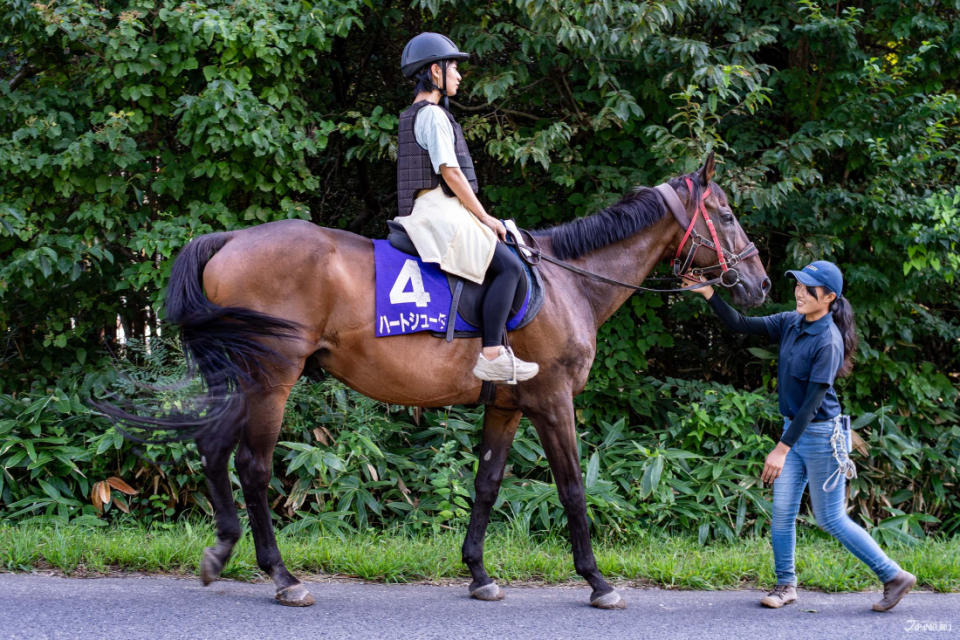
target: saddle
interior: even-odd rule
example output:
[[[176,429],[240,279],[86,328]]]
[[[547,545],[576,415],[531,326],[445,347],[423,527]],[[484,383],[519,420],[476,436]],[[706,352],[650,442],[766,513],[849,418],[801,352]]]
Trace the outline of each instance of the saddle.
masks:
[[[479,337],[482,324],[482,303],[486,289],[491,284],[488,278],[481,285],[450,274],[445,273],[452,297],[446,332],[432,331],[433,335],[445,338],[448,342],[455,338]],[[521,328],[532,321],[543,305],[544,297],[541,275],[519,254],[516,245],[507,245],[520,256],[524,266],[524,276],[520,281],[512,303],[506,330],[511,331]],[[392,220],[387,220],[389,232],[387,238],[391,246],[404,253],[419,257],[415,247],[403,227]]]

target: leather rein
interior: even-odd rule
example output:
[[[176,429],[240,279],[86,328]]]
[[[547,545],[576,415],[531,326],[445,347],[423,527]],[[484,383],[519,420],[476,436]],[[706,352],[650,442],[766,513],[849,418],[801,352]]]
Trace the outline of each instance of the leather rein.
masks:
[[[544,253],[535,241],[530,245],[519,245],[509,233],[507,244],[517,246],[518,252],[524,261],[533,266],[544,260],[577,274],[609,284],[639,291],[662,293],[682,292],[717,284],[730,288],[740,283],[740,274],[734,267],[759,253],[752,241],[740,253],[733,253],[723,247],[705,205],[705,199],[710,193],[709,186],[698,201],[694,217],[690,219],[676,192],[669,184],[664,183],[653,187],[677,221],[686,230],[673,261],[674,277],[681,278],[689,273],[698,276],[720,268],[721,276],[685,287],[665,289],[650,288],[623,282],[586,270]],[[696,252],[701,247],[706,247],[717,253],[717,264],[706,267],[691,268]],[[701,213],[713,240],[705,237],[694,228]],[[693,185],[690,177],[685,177],[689,194],[693,194]],[[690,247],[685,257],[681,260],[683,249],[689,240]]]

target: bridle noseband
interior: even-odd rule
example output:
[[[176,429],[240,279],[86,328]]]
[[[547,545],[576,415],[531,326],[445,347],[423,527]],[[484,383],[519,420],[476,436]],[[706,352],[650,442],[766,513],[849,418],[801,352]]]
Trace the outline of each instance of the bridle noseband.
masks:
[[[721,269],[720,284],[726,287],[732,287],[740,282],[740,273],[735,267],[745,260],[759,254],[755,245],[751,241],[738,253],[731,252],[721,244],[713,222],[705,206],[705,201],[711,191],[709,185],[696,202],[693,219],[688,218],[686,210],[673,188],[665,183],[653,187],[661,196],[667,206],[682,227],[686,227],[685,233],[679,245],[674,259],[672,263],[674,275],[678,278],[688,274],[699,276],[717,269]],[[717,264],[704,267],[692,267],[697,252],[700,247],[707,247],[717,254]],[[709,232],[712,240],[705,237],[694,228],[701,213]],[[688,194],[693,198],[694,194],[693,184],[690,177],[685,177]],[[683,250],[689,240],[690,248],[682,259]]]

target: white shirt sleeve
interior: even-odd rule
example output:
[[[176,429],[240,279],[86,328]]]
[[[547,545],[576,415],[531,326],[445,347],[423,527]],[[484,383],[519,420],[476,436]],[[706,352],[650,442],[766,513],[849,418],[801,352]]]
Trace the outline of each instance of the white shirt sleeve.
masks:
[[[441,166],[445,165],[452,168],[459,167],[455,151],[453,128],[445,113],[437,106],[424,106],[418,113],[414,125],[414,131],[416,140],[420,146],[428,151],[434,171],[439,174]]]

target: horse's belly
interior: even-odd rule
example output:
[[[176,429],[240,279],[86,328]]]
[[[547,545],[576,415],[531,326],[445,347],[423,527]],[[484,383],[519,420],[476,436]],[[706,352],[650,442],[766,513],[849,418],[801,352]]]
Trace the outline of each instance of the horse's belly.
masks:
[[[479,339],[460,339],[451,343],[423,334],[415,335],[375,338],[371,335],[354,346],[344,345],[318,353],[317,363],[326,371],[352,388],[374,399],[393,404],[433,407],[476,402],[480,392],[481,382],[471,373],[479,350]]]

